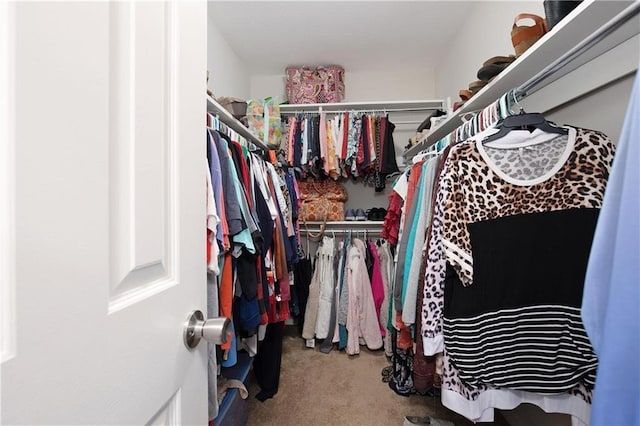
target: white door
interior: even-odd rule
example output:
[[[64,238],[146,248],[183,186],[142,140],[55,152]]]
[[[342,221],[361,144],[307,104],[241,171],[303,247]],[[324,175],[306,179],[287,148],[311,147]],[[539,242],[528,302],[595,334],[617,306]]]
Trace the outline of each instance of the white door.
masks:
[[[194,308],[206,312],[205,219],[206,2],[0,2],[2,40],[0,47],[1,84],[0,211],[2,346],[1,424],[199,424],[207,424],[206,342],[190,352],[182,342],[183,323]]]

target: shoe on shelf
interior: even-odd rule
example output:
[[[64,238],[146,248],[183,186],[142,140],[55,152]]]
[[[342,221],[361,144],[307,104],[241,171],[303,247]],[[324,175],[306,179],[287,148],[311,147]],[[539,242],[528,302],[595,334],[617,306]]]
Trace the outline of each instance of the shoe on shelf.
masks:
[[[377,219],[374,220],[380,221],[384,221],[387,212],[385,208],[379,208],[378,211]]]
[[[513,62],[516,60],[515,56],[511,55],[509,56],[495,56],[489,59],[484,62],[482,67],[477,71],[477,77],[480,81],[484,81],[488,82],[490,81],[505,69]]]
[[[469,90],[465,89],[461,89],[459,92],[459,96],[463,103],[469,100],[473,95],[473,93]]]
[[[526,13],[521,13],[515,17],[511,33],[512,44],[514,48],[516,57],[520,56],[541,38],[542,38],[547,31],[545,19],[537,15]],[[524,25],[519,25],[521,20],[528,20],[533,21],[534,25],[530,26]]]
[[[474,95],[479,91],[485,86],[487,85],[487,81],[479,80],[477,80],[470,83],[469,84],[469,91]]]
[[[355,220],[358,221],[362,221],[366,220],[366,216],[364,210],[360,208],[360,209],[355,210]]]
[[[370,221],[375,221],[378,213],[378,209],[376,208],[372,208],[366,211],[367,220]]]
[[[345,219],[347,221],[355,221],[356,219],[355,214],[353,209],[348,209],[346,210]]]

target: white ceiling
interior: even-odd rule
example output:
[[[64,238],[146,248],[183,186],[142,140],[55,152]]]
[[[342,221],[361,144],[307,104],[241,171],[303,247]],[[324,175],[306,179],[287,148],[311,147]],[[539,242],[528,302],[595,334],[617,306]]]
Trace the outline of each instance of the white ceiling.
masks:
[[[208,15],[223,36],[242,61],[250,68],[253,75],[281,74],[287,65],[299,65],[338,64],[351,71],[398,69],[403,66],[413,69],[434,67],[447,49],[457,30],[471,16],[478,3],[471,1],[357,1],[347,2],[327,1],[323,2],[301,1],[210,1],[208,5]]]

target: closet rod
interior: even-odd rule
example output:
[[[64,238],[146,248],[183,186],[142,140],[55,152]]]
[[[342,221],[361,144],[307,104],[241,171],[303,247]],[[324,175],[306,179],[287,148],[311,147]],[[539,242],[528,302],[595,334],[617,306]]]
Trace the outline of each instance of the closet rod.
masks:
[[[383,231],[380,229],[359,228],[351,229],[329,229],[325,228],[323,231],[323,235],[338,234],[345,234],[350,231],[353,234],[362,233],[366,232],[368,234],[374,234],[379,235]],[[304,234],[311,233],[316,233],[321,231],[321,229],[318,228],[314,229],[310,229],[306,230],[304,229],[300,229],[301,234],[306,235]]]
[[[640,11],[640,2],[636,1],[597,30],[538,73],[515,89],[514,94],[517,100],[521,100],[528,95],[531,90],[542,82],[550,77],[586,51],[604,39],[620,27],[637,15]]]
[[[428,107],[417,107],[415,108],[403,108],[381,109],[363,109],[339,110],[321,111],[327,114],[343,113],[347,112],[351,113],[354,112],[366,114],[367,113],[375,113],[398,112],[427,111],[433,111],[438,108]],[[299,111],[287,110],[285,111],[281,110],[280,113],[281,115],[310,114],[319,114],[320,111],[297,110]]]

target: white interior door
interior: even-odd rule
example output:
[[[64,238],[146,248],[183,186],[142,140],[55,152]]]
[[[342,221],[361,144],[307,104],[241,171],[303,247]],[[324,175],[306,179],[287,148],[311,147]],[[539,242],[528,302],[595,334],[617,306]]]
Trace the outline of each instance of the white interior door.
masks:
[[[189,311],[206,308],[205,225],[205,152],[206,6],[205,2],[0,2],[2,96],[0,211],[2,339],[1,414],[2,424],[207,424],[206,343],[190,351],[182,342],[183,326]]]

